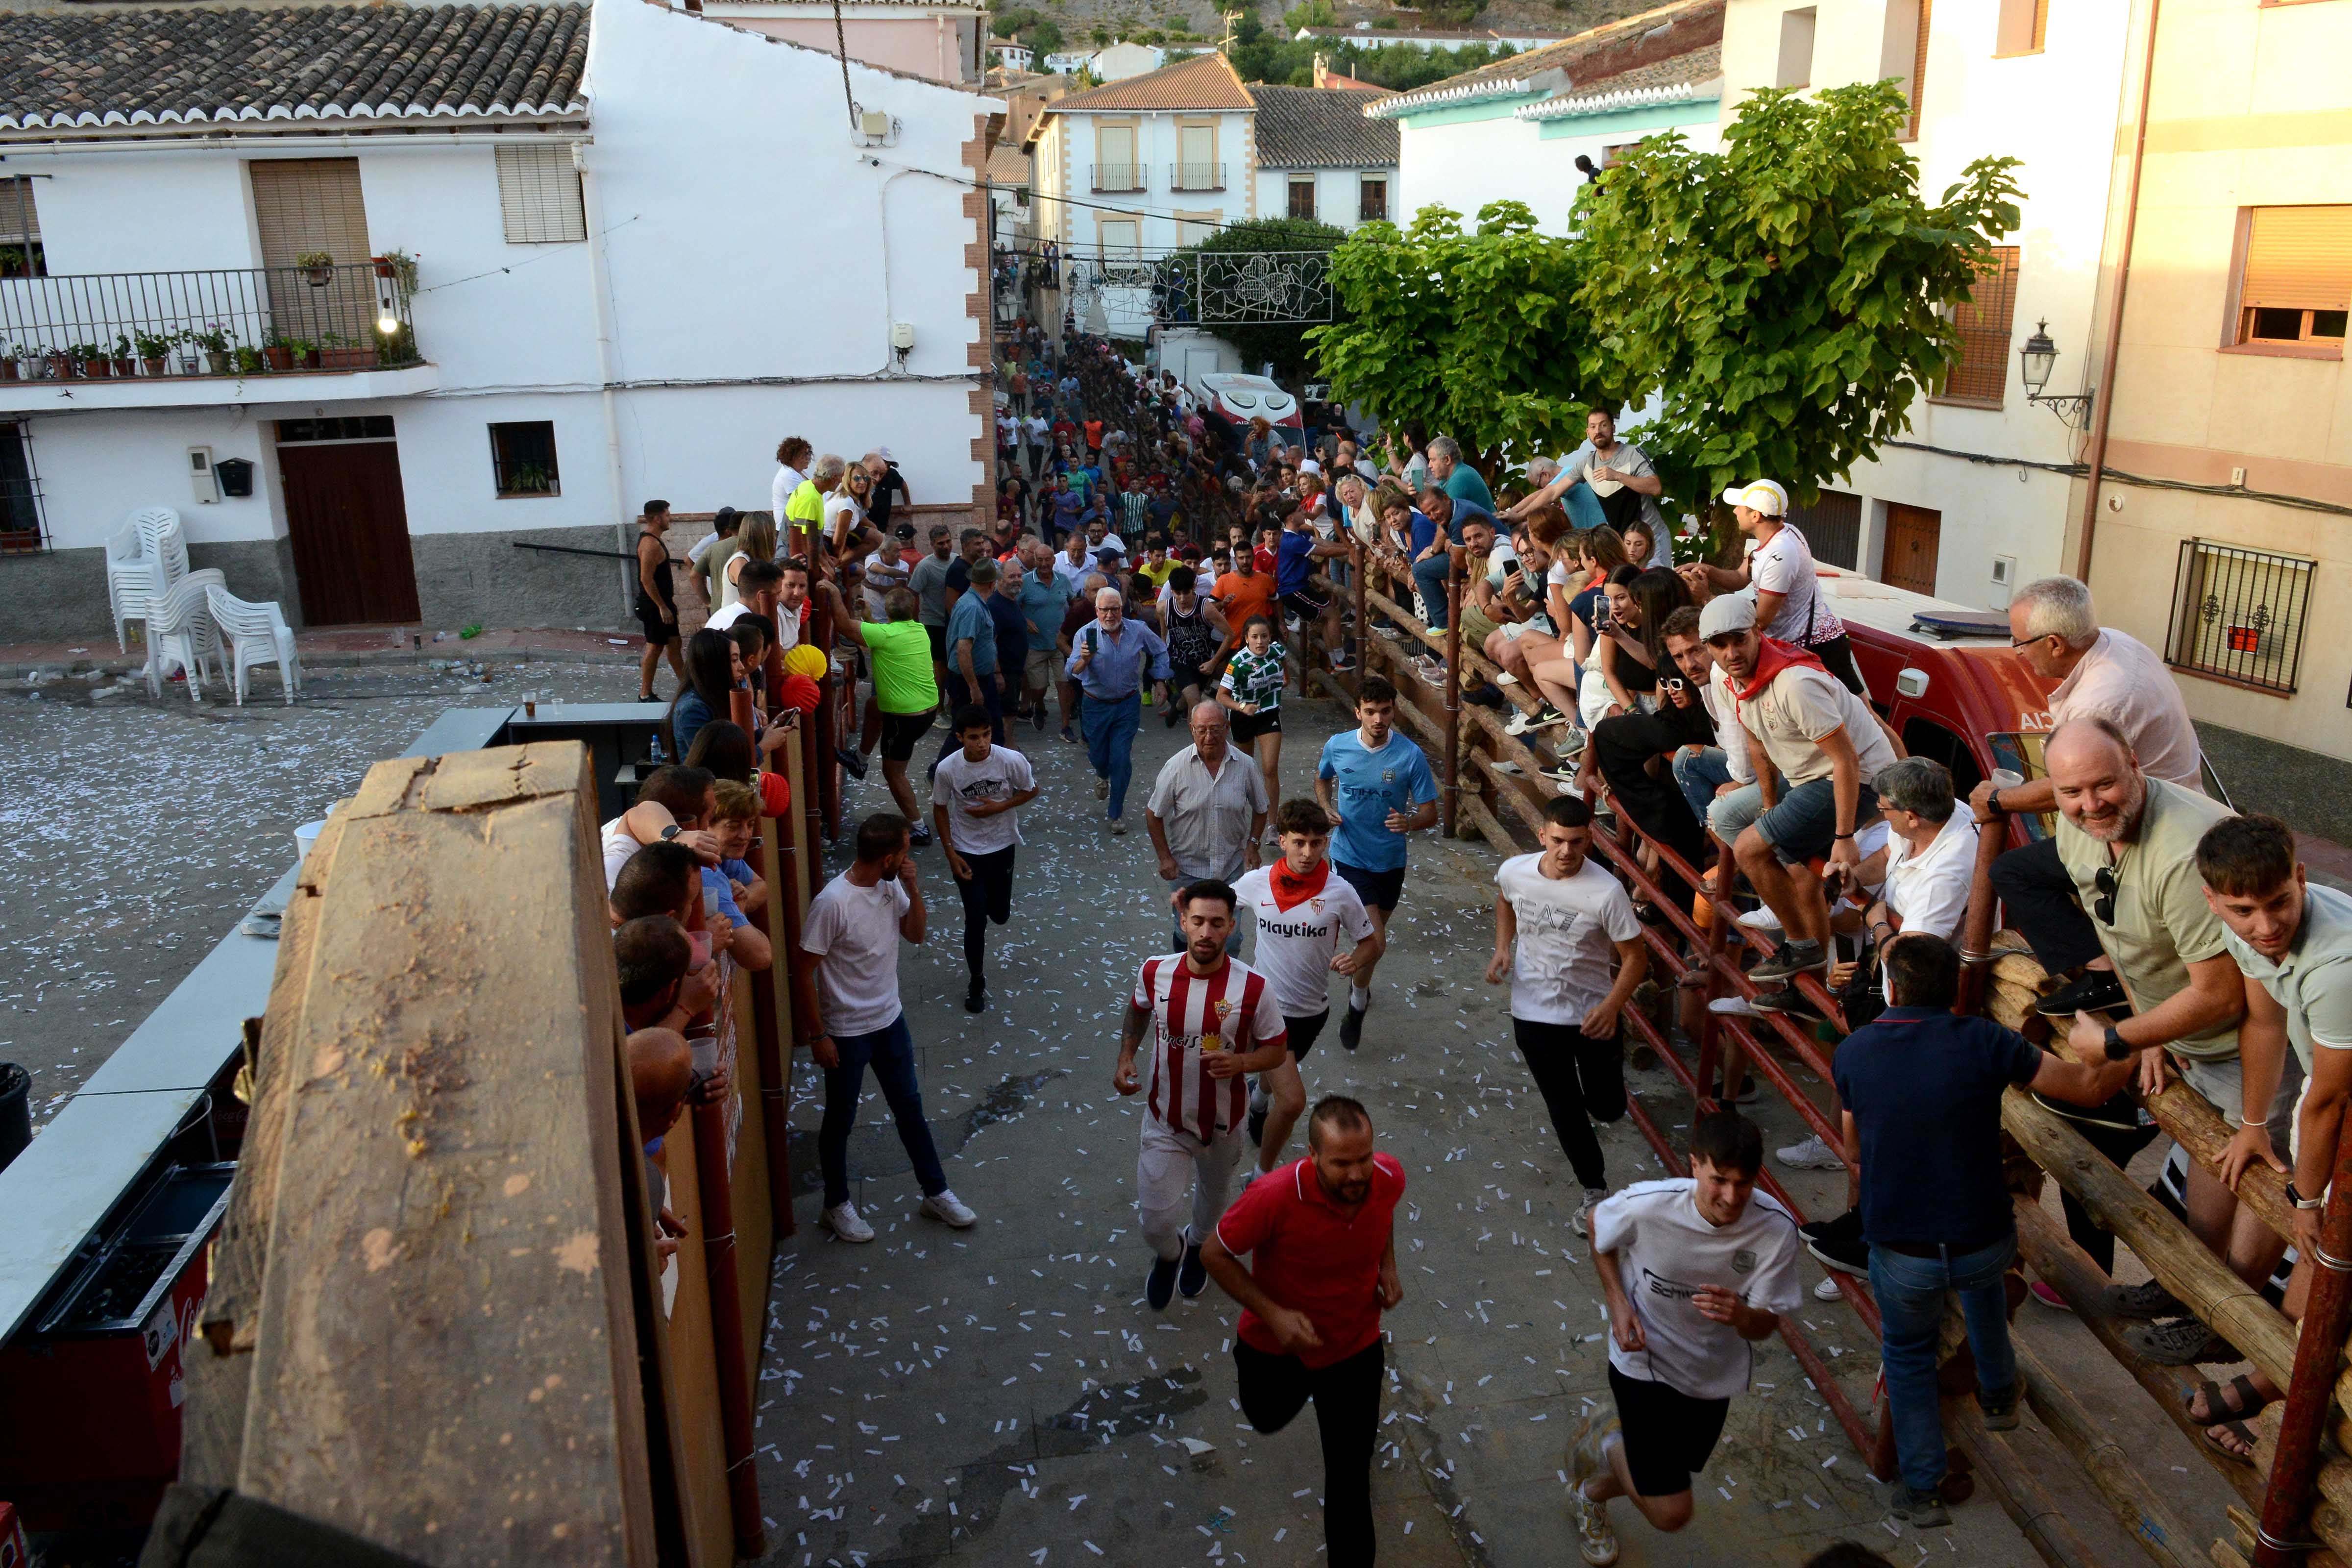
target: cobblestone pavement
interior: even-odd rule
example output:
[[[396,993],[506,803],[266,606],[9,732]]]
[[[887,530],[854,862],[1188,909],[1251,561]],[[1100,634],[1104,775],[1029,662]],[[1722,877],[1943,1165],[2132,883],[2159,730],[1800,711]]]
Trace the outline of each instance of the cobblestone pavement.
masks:
[[[1215,1289],[1156,1315],[1140,1300],[1147,1258],[1131,1207],[1139,1108],[1109,1089],[1120,1011],[1140,960],[1166,941],[1165,900],[1144,833],[1107,837],[1081,749],[1022,730],[1045,793],[1024,813],[1012,926],[992,933],[992,1006],[978,1018],[962,1012],[961,910],[936,849],[919,858],[932,926],[923,949],[902,949],[901,981],[950,1182],[982,1219],[961,1235],[914,1215],[919,1193],[878,1095],[869,1088],[851,1151],[856,1198],[882,1236],[866,1249],[839,1245],[816,1229],[815,1074],[802,1067],[793,1113],[799,1239],[781,1244],[757,1435],[773,1563],[1313,1563],[1320,1557],[1319,1463],[1310,1414],[1272,1437],[1249,1433],[1237,1412],[1229,1351],[1235,1308]],[[1420,839],[1360,1052],[1345,1054],[1330,1030],[1304,1066],[1310,1094],[1343,1090],[1364,1100],[1411,1183],[1396,1231],[1407,1299],[1394,1313],[1375,1495],[1383,1563],[1557,1564],[1577,1559],[1560,1474],[1580,1418],[1607,1399],[1600,1291],[1570,1219],[1580,1194],[1508,1037],[1507,989],[1484,984],[1496,854],[1485,844]],[[1859,1462],[1783,1343],[1758,1346],[1755,1393],[1737,1402],[1689,1532],[1665,1539],[1621,1516],[1626,1563],[1790,1563],[1841,1536],[1869,1542],[1901,1564],[1934,1559],[1998,1566],[2039,1561],[1987,1493],[1955,1514],[1953,1528],[1916,1534],[1881,1523]],[[1801,1315],[1853,1401],[1867,1410],[1876,1350],[1843,1306],[1810,1304]],[[1286,794],[1302,791],[1339,710],[1316,703],[1287,710]],[[1604,1131],[1612,1185],[1663,1174],[1639,1134],[1624,1122]],[[1662,1070],[1633,1074],[1633,1088],[1663,1126],[1687,1122],[1687,1107]],[[2118,1563],[2134,1554],[2095,1497],[2078,1496],[2068,1515]],[[1129,811],[1180,737],[1147,712]],[[1790,1178],[1801,1200],[1834,1212],[1833,1179]],[[1797,1141],[1793,1113],[1766,1113],[1769,1143]],[[849,792],[851,815],[882,803],[878,784]],[[2055,1352],[2080,1358],[2089,1338],[2069,1324]]]

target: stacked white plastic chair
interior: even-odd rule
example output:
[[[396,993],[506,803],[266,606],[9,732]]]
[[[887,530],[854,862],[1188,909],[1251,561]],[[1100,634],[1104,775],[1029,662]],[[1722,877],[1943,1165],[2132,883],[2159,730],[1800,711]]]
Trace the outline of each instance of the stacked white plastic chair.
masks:
[[[206,598],[209,592],[221,591],[225,575],[215,568],[187,573],[159,596],[149,599],[147,613],[148,658],[145,672],[151,695],[158,696],[172,666],[184,671],[191,701],[200,700],[203,679],[213,666],[220,665],[224,679],[227,674],[217,629]]]
[[[158,507],[136,510],[107,542],[106,558],[110,607],[119,649],[127,649],[126,624],[147,619],[149,600],[163,594],[188,574],[189,563],[184,531],[178,514],[172,509]]]
[[[277,663],[280,668],[286,702],[291,705],[299,689],[301,675],[293,634],[285,623],[280,606],[276,602],[256,603],[241,600],[217,585],[206,592],[211,617],[229,647],[226,659],[237,704],[243,705],[248,690],[248,670],[259,665]]]

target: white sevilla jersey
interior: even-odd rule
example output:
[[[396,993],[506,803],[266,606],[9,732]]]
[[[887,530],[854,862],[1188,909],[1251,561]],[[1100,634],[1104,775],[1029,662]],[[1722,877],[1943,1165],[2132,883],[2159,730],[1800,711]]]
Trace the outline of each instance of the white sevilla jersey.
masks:
[[[1265,977],[1230,957],[1219,970],[1208,975],[1192,974],[1183,952],[1170,952],[1144,962],[1132,1005],[1152,1011],[1156,1029],[1143,1082],[1148,1115],[1205,1143],[1217,1132],[1244,1125],[1246,1119],[1246,1074],[1218,1080],[1208,1072],[1203,1047],[1244,1052],[1283,1037],[1286,1026]]]

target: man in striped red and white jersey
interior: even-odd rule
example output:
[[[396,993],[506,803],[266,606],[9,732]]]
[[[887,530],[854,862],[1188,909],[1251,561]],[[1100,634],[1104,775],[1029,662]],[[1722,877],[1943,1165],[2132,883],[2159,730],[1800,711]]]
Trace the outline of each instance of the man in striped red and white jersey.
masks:
[[[1126,1013],[1114,1087],[1122,1096],[1147,1093],[1136,1184],[1140,1227],[1157,1257],[1147,1280],[1147,1299],[1155,1310],[1165,1309],[1180,1283],[1186,1298],[1197,1297],[1208,1282],[1199,1248],[1224,1211],[1231,1174],[1247,1143],[1247,1077],[1288,1060],[1285,1020],[1266,979],[1225,952],[1234,922],[1236,892],[1224,881],[1205,878],[1183,888],[1177,903],[1187,948],[1145,961]],[[1137,1058],[1148,1026],[1154,1036],[1149,1063],[1139,1074]]]

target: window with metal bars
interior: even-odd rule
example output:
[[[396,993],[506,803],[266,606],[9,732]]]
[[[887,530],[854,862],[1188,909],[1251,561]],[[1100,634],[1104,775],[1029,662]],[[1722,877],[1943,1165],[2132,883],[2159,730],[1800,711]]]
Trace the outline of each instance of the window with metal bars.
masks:
[[[0,278],[46,277],[46,268],[34,190],[34,179],[30,176],[0,177]]]
[[[1981,268],[1969,299],[1954,308],[1952,319],[1961,339],[1961,355],[1933,396],[1936,401],[1991,409],[2001,407],[2008,376],[2020,264],[2020,247],[1994,247],[1992,258]]]
[[[552,423],[549,421],[492,423],[488,426],[492,448],[497,492],[500,497],[551,497],[560,494],[560,479]]]
[[[2166,661],[2176,668],[2256,689],[2284,694],[2296,690],[2315,561],[2193,538],[2181,542],[2167,646]]]

